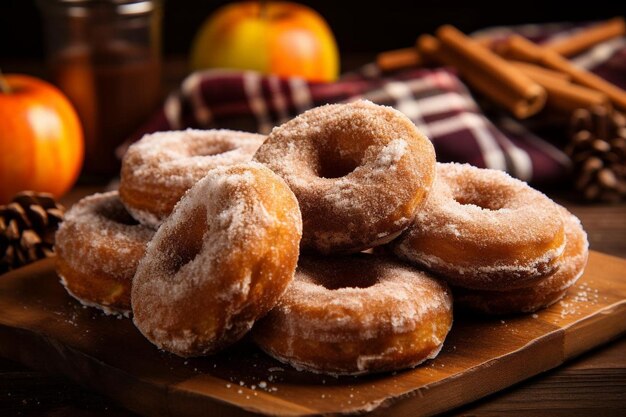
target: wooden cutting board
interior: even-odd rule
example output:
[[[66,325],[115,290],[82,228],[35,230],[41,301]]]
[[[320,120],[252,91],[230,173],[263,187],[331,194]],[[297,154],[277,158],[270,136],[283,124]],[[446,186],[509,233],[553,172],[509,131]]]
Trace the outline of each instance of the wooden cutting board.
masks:
[[[395,416],[431,415],[462,405],[556,366],[585,351],[618,336],[626,330],[626,260],[592,252],[585,275],[562,301],[537,314],[502,318],[455,317],[455,323],[438,358],[415,369],[396,373],[362,377],[328,377],[296,371],[269,358],[245,340],[221,354],[203,359],[187,360],[159,351],[142,337],[130,320],[104,316],[94,309],[85,308],[68,296],[60,285],[51,260],[42,261],[0,277],[0,355],[19,361],[30,367],[63,374],[114,399],[124,406],[141,414],[152,416],[237,416],[258,413],[281,416],[299,416],[352,413],[371,411],[376,415]]]

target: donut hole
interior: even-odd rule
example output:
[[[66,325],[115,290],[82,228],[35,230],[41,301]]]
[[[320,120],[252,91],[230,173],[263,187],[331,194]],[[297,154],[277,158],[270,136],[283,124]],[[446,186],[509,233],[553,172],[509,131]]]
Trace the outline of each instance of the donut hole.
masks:
[[[378,277],[358,274],[356,274],[349,276],[328,276],[323,279],[317,279],[318,284],[329,290],[337,290],[345,288],[354,288],[365,289],[374,286],[378,281]]]
[[[343,154],[337,150],[329,150],[321,149],[318,154],[318,168],[316,173],[319,177],[329,179],[340,178],[348,175],[356,169],[361,163],[361,158],[355,155]]]
[[[313,282],[329,290],[337,290],[345,288],[353,288],[364,289],[369,288],[375,285],[379,282],[380,274],[377,268],[371,268],[371,263],[368,269],[359,269],[337,268],[330,270],[322,268],[316,271],[312,271],[307,267],[310,277]]]
[[[121,202],[117,201],[114,205],[100,205],[96,207],[95,212],[96,215],[101,217],[112,222],[130,226],[134,226],[140,223],[132,217],[127,211],[124,207]]]
[[[483,209],[488,210],[494,211],[499,210],[503,208],[502,202],[495,199],[489,198],[489,196],[474,195],[472,196],[463,195],[461,196],[455,196],[454,199],[457,202],[462,205],[472,205],[477,206]]]
[[[318,176],[322,178],[331,179],[344,177],[354,171],[359,165],[358,163],[352,160],[335,158],[334,160],[330,158],[326,158],[322,157],[319,162],[319,167]]]
[[[188,150],[191,156],[205,157],[221,155],[222,154],[236,149],[237,147],[232,143],[199,143],[195,146]]]
[[[200,252],[202,248],[204,239],[203,238],[208,227],[206,217],[206,211],[199,208],[188,217],[187,221],[179,223],[170,235],[168,239],[164,239],[161,243],[159,252],[165,254],[166,259],[163,260],[163,264],[169,266],[169,273],[175,273],[194,259]]]
[[[481,183],[476,184],[476,183],[469,182],[461,187],[453,191],[453,197],[455,201],[462,205],[470,205],[477,206],[485,210],[496,211],[505,208],[505,202],[510,199],[509,193],[496,187],[485,185]]]

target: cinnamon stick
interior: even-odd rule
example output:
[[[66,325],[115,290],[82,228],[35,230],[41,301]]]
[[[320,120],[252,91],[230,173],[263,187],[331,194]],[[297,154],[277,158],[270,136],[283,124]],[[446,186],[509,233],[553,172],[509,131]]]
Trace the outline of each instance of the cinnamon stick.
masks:
[[[521,67],[520,69],[528,75],[532,79],[546,89],[547,93],[547,98],[546,107],[548,107],[569,114],[579,108],[589,108],[596,107],[610,108],[611,104],[607,96],[601,92],[574,84],[573,84],[562,78],[557,77],[550,73],[539,72],[534,69],[527,70],[532,67]]]
[[[575,55],[600,43],[613,38],[626,35],[626,24],[623,17],[617,17],[580,31],[570,36],[555,39],[544,44],[543,46],[565,57],[570,57]]]
[[[503,51],[504,55],[508,57],[533,63],[568,74],[574,82],[587,87],[601,92],[607,95],[614,105],[622,110],[626,110],[626,91],[586,70],[579,68],[568,60],[552,50],[536,44],[518,35],[513,35],[508,40]]]
[[[518,69],[490,50],[462,33],[452,26],[447,25],[439,28],[437,33],[443,49],[449,51],[448,55],[453,56],[453,60],[457,61],[456,67],[470,82],[475,84],[475,88],[480,89],[484,94],[494,96],[517,117],[521,119],[534,115],[544,106],[546,99],[546,90]]]
[[[393,71],[398,69],[419,66],[423,65],[423,59],[415,47],[409,47],[411,48],[406,48],[388,51],[378,54],[376,61],[379,68],[384,72]]]
[[[405,68],[421,66],[428,63],[418,51],[417,42],[415,47],[403,48],[379,53],[376,58],[376,62],[381,71],[388,72]],[[487,47],[491,46],[492,40],[489,38],[484,36],[476,39],[477,42]]]
[[[531,78],[531,74],[536,74],[541,77],[551,78],[555,82],[563,81],[568,82],[572,79],[568,74],[561,72],[553,70],[523,61],[509,60],[510,63],[519,69]]]
[[[417,45],[425,58],[435,61],[441,64],[455,67],[463,78],[474,88],[494,102],[506,108],[518,118],[524,118],[534,114],[542,108],[545,101],[545,91],[538,86],[544,94],[538,97],[534,101],[526,99],[515,93],[507,84],[495,79],[488,73],[476,66],[470,61],[448,49],[437,39],[430,35],[423,35],[418,38]]]
[[[616,17],[586,29],[584,29],[570,36],[562,37],[548,42],[543,46],[552,50],[565,57],[573,56],[602,42],[613,38],[626,35],[626,24],[623,17]],[[404,68],[423,65],[425,63],[416,48],[403,48],[399,49],[383,52],[378,55],[376,61],[379,67],[383,71],[392,71]],[[487,48],[491,48],[493,42],[491,38],[484,36],[473,39]]]

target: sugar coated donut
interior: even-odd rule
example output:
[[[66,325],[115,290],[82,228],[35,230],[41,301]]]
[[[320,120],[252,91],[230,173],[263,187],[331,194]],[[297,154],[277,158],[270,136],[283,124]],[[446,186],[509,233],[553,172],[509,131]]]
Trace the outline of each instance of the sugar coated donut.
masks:
[[[159,225],[186,191],[215,167],[251,161],[253,155],[265,138],[265,136],[245,132],[225,130],[188,130],[181,131],[160,132],[144,136],[141,140],[130,146],[123,158],[120,183],[120,198],[130,213],[143,224],[155,227]]]
[[[253,328],[253,340],[271,356],[297,368],[319,373],[353,375],[396,370],[414,366],[437,355],[452,324],[452,300],[448,287],[418,270],[390,259],[366,254],[356,254],[343,257],[327,258],[301,257],[294,280],[277,306]]]
[[[133,277],[138,264],[145,251],[146,246],[154,234],[153,230],[137,223],[130,215],[119,200],[118,193],[115,191],[102,194],[97,194],[84,198],[76,204],[66,213],[63,221],[56,235],[56,268],[62,282],[69,294],[85,305],[96,307],[109,314],[116,313],[129,314],[131,307],[130,296]]]
[[[302,228],[301,217],[296,198],[282,179],[261,164],[249,163],[216,168],[188,191],[156,233],[137,269],[132,288],[132,307],[135,325],[149,340],[160,348],[184,357],[197,356],[214,352],[238,340],[251,328],[255,320],[269,311],[276,304],[293,277],[297,262]]]
[[[430,188],[435,172],[435,153],[431,143],[405,115],[389,107],[379,106],[367,101],[359,101],[354,103],[321,106],[308,111],[273,130],[254,158],[268,166],[286,180],[298,199],[303,217],[303,248],[316,250],[321,253],[354,252],[388,242],[408,227]]]
[[[556,271],[559,265],[558,260],[565,248],[565,238],[562,218],[556,204],[545,195],[503,172],[476,168],[466,164],[437,164],[437,180],[424,207],[417,215],[414,223],[400,239],[392,243],[394,252],[400,257],[436,273],[453,285],[467,288],[495,290],[525,287]]]
[[[564,253],[559,261],[560,267],[555,273],[543,279],[530,287],[501,291],[475,290],[460,288],[454,290],[455,302],[463,308],[488,314],[504,314],[533,312],[546,307],[561,299],[570,287],[574,285],[582,274],[586,265],[588,256],[588,243],[587,236],[580,223],[579,219],[570,213],[565,208],[560,207],[564,222],[566,238],[566,245]]]

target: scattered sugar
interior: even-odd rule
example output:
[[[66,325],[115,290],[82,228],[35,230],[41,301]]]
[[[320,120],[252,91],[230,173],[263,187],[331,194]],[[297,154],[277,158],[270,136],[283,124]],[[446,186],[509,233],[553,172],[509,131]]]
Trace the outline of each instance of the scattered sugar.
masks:
[[[571,315],[576,315],[583,311],[583,306],[596,305],[599,301],[600,297],[598,291],[591,288],[588,284],[583,282],[577,287],[575,292],[568,297],[561,300],[559,303],[561,307],[560,317],[564,318]]]

